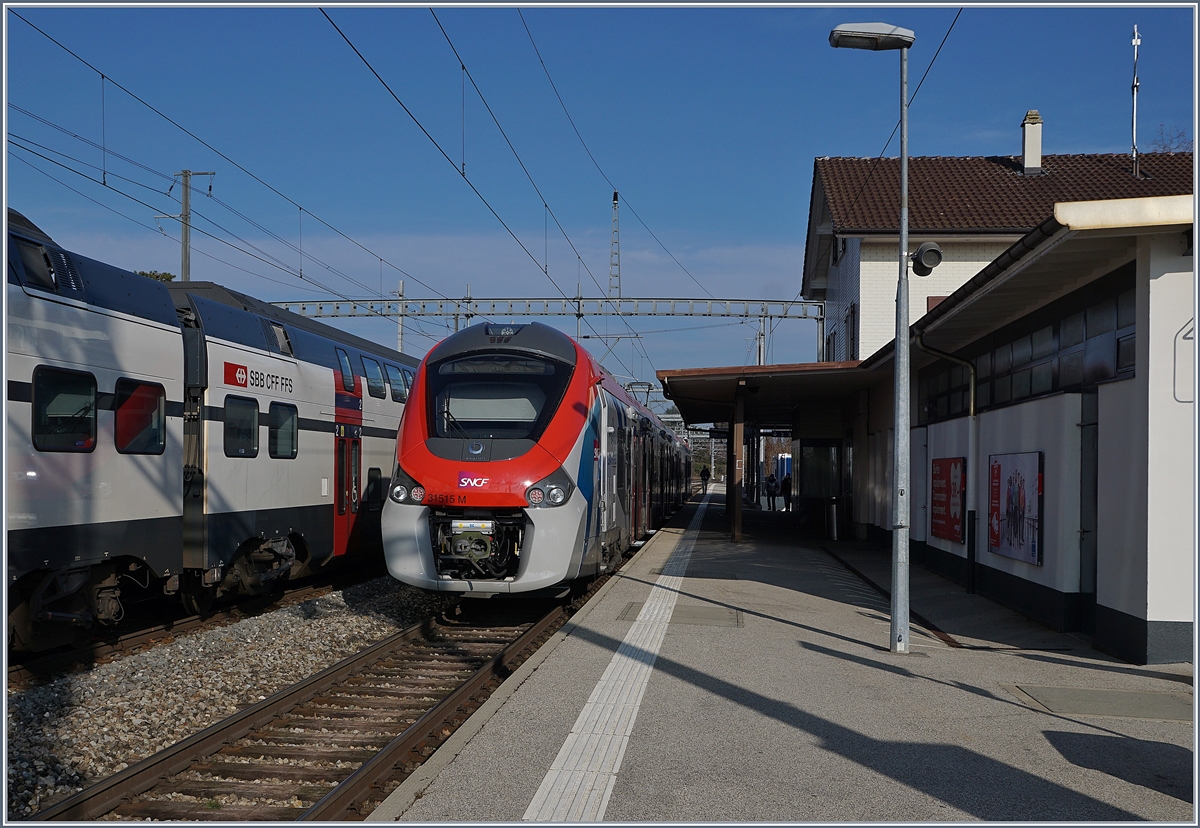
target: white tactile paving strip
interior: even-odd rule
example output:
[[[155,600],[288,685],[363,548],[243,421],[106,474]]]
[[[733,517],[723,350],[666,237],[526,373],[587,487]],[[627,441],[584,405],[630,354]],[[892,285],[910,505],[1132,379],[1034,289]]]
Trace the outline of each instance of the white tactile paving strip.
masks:
[[[662,571],[642,609],[589,698],[523,817],[527,821],[577,822],[602,820],[659,650],[673,612],[678,594],[709,500],[709,494],[700,504],[687,529]]]

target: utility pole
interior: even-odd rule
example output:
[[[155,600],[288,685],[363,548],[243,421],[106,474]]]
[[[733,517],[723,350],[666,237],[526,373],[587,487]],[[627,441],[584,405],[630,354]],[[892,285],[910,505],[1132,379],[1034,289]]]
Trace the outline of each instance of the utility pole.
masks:
[[[180,218],[182,227],[181,236],[181,281],[190,281],[190,200],[191,186],[190,182],[193,175],[206,176],[214,176],[216,172],[193,172],[188,169],[175,174],[182,177],[182,210]],[[211,179],[208,191],[211,195]]]
[[[609,298],[621,299],[619,238],[618,207],[618,192],[614,191],[613,196],[613,219],[611,247],[610,252]]]

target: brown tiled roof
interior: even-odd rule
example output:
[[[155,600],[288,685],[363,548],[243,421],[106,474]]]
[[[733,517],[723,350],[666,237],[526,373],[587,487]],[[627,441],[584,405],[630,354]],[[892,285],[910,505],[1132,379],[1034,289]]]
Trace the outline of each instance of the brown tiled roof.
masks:
[[[1193,193],[1193,153],[1146,153],[1140,156],[1141,179],[1133,178],[1131,157],[1127,154],[1081,155],[1043,155],[1041,175],[1024,176],[1021,157],[910,157],[909,172],[909,231],[1025,233],[1053,214],[1053,204],[1061,202],[1181,195]],[[898,233],[899,218],[899,158],[817,158],[814,173],[825,192],[836,233]]]

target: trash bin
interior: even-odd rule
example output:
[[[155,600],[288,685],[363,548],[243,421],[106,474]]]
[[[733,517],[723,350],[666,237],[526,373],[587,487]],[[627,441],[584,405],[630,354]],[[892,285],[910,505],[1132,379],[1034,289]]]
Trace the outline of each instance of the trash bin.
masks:
[[[829,497],[826,512],[826,533],[829,540],[838,540],[837,501],[837,497]]]

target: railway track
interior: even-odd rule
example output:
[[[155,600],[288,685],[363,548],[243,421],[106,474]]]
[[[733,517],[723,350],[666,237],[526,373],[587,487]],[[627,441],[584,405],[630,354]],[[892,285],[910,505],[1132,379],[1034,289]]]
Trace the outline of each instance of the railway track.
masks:
[[[567,619],[564,607],[508,606],[494,601],[472,602],[461,616],[425,621],[375,645],[33,816],[38,820],[126,819],[241,821],[276,821],[361,819],[449,736],[511,671]]]
[[[269,611],[324,595],[332,591],[384,574],[382,569],[353,574],[341,573],[334,577],[288,588],[284,593],[245,598],[232,605],[221,607],[200,615],[185,616],[117,635],[101,635],[81,646],[26,657],[10,655],[7,677],[9,688],[22,687],[34,681],[66,671],[76,665],[100,664],[191,632],[232,623]]]

